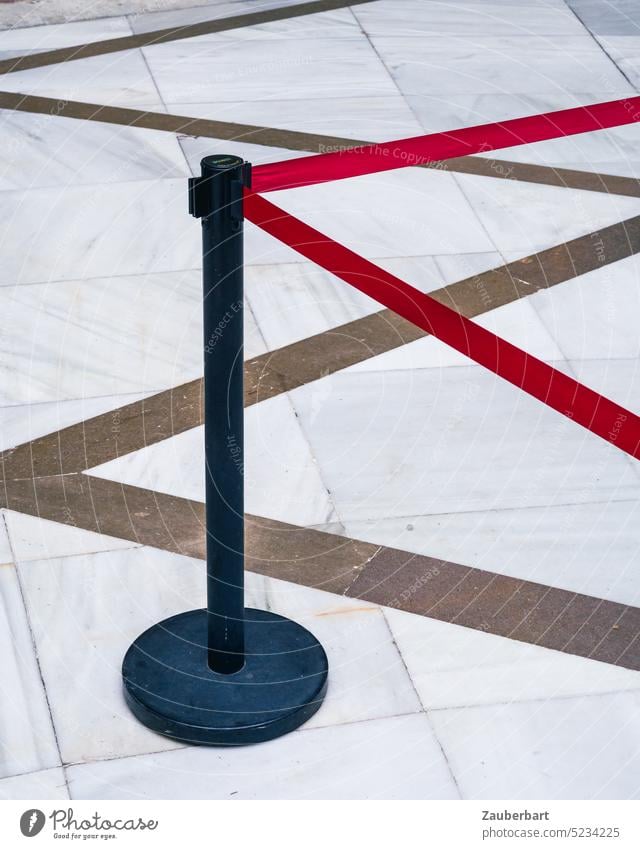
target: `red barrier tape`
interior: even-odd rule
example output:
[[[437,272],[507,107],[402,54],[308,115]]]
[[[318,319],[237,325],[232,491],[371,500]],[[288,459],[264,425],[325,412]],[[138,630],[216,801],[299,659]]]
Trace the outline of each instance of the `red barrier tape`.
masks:
[[[509,382],[636,458],[640,458],[640,417],[500,338],[321,233],[260,196],[246,191],[245,198],[245,215],[249,220],[302,255]]]
[[[640,96],[631,98],[557,111],[495,123],[352,148],[342,151],[322,154],[256,166],[253,170],[253,191],[260,193],[315,184],[406,167],[421,165],[457,157],[619,126],[640,121]]]

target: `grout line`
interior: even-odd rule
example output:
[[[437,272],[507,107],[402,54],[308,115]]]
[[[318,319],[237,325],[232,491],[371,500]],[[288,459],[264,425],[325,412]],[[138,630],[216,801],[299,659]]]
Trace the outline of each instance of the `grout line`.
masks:
[[[359,725],[364,723],[381,722],[408,719],[412,717],[422,715],[423,711],[412,711],[407,713],[391,714],[386,716],[372,717],[333,723],[327,725],[307,727],[304,724],[289,734],[312,734],[333,728]],[[185,751],[195,748],[191,745],[181,745],[176,747],[120,756],[116,755],[84,761],[67,762],[64,766],[69,767],[82,767],[117,761],[126,761],[156,755],[169,755],[173,752]]]
[[[30,409],[36,407],[53,404],[60,405],[75,403],[83,401],[93,401],[110,398],[124,398],[142,395],[147,393],[154,394],[162,390],[155,388],[146,390],[123,392],[112,394],[92,396],[85,395],[71,398],[53,398],[49,400],[35,401],[34,402],[24,401],[18,402],[14,404],[0,404],[0,410],[10,410],[25,406]],[[11,450],[9,448],[1,450]]]
[[[408,666],[405,658],[400,648],[397,643],[394,632],[389,621],[384,606],[379,607],[392,642],[399,656],[401,662],[411,683],[413,690],[425,716],[427,722],[440,751],[449,772],[451,780],[457,791],[461,800],[463,798],[462,791],[444,746],[430,717],[429,710],[423,701],[417,688]]]
[[[515,699],[507,701],[486,702],[467,704],[451,705],[440,707],[433,707],[428,710],[435,712],[443,712],[453,710],[469,710],[480,709],[490,707],[509,707],[520,704],[545,704],[551,702],[569,701],[573,699],[595,698],[609,696],[632,694],[636,694],[640,695],[640,685],[635,688],[610,690],[595,692],[577,692],[573,694],[560,695],[556,696],[542,696],[535,698],[531,698]],[[593,662],[602,662],[589,658],[582,658],[585,660],[593,660]],[[552,648],[547,650],[554,651]]]
[[[604,46],[597,35],[593,33],[580,16],[572,4],[565,2],[565,4],[570,12],[582,26],[590,38],[603,54],[605,55],[631,88],[638,92],[637,87],[612,57],[608,51]],[[640,33],[636,33],[638,36]]]
[[[623,497],[618,499],[613,498],[571,502],[563,502],[551,504],[545,503],[538,505],[509,506],[481,509],[483,508],[441,513],[417,514],[405,514],[396,516],[364,518],[348,518],[344,521],[351,526],[383,522],[387,520],[396,521],[404,521],[422,519],[455,517],[465,515],[496,513],[525,510],[540,510],[544,509],[553,510],[566,507],[576,507],[611,503],[622,504],[632,504],[640,502],[640,498]],[[311,530],[318,530],[322,532],[336,533],[332,530],[326,531],[327,526],[339,524],[330,522],[304,526]]]
[[[308,448],[309,454],[312,460],[319,479],[326,494],[331,508],[331,512],[327,518],[326,524],[334,524],[330,520],[330,516],[334,515],[338,524],[342,525],[341,515],[333,493],[327,482],[321,465],[314,449],[314,446],[303,420],[299,414],[297,406],[292,396],[292,392],[286,390],[285,394],[290,408],[295,418],[301,434]]]
[[[14,559],[17,581],[27,623],[32,647],[44,698],[46,704],[59,762],[55,767],[47,768],[62,768],[68,792],[67,776],[64,770],[61,746],[57,729],[54,719],[49,695],[45,681],[37,644],[34,632],[31,614],[26,599],[25,591],[19,566],[15,560],[15,551],[14,546],[6,518],[5,512],[3,509],[2,518],[12,555]]]

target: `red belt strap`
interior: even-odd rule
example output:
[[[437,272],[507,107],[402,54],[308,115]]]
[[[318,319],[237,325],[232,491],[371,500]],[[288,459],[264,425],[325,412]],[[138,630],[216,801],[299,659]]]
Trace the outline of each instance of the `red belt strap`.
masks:
[[[245,198],[245,215],[252,222],[302,255],[509,382],[636,458],[640,458],[640,417],[509,343],[326,236],[260,196],[247,191]]]
[[[305,186],[405,167],[421,165],[442,160],[624,125],[640,121],[640,96],[596,104],[444,132],[425,135],[395,141],[360,146],[337,152],[316,155],[257,166],[253,170],[253,190],[258,193]]]

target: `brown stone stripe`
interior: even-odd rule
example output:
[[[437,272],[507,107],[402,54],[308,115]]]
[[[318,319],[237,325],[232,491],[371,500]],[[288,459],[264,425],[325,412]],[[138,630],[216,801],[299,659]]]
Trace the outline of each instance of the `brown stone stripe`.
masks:
[[[130,126],[218,140],[242,141],[259,145],[314,153],[338,149],[346,149],[371,142],[276,128],[153,112],[9,92],[0,91],[0,108],[82,120],[90,120],[115,125]],[[640,181],[632,178],[471,156],[420,166],[447,171],[613,194],[636,197],[640,196]]]
[[[10,479],[78,472],[160,441],[202,424],[201,380],[197,379],[0,453],[2,477]],[[431,293],[434,298],[470,318],[634,254],[640,251],[640,215],[505,265],[446,286]],[[250,406],[426,336],[425,332],[388,310],[383,310],[250,359],[245,364],[245,405]]]
[[[316,152],[324,141],[338,145],[356,146],[359,142],[295,131],[254,125],[197,118],[118,107],[11,92],[0,91],[0,108],[81,120],[88,120],[117,125],[137,127],[193,136],[246,142],[266,146],[287,148],[293,150]]]
[[[185,39],[207,34],[215,33],[314,14],[372,2],[372,0],[315,0],[294,5],[253,12],[181,26],[166,28],[154,31],[29,54],[0,61],[0,74],[4,74],[76,60]]]
[[[640,180],[623,176],[580,171],[579,170],[475,156],[470,156],[448,160],[432,167],[445,167],[446,170],[462,173],[546,185],[634,197],[640,197]]]
[[[447,622],[640,671],[640,609],[433,558],[250,515],[246,523],[247,568],[253,572]],[[9,482],[1,505],[13,510],[189,556],[204,559],[204,504],[81,474]]]
[[[8,450],[0,454],[0,466],[4,480],[68,474],[88,469],[147,445],[151,445],[202,424],[202,378],[187,383],[156,394],[148,398],[118,408]]]
[[[348,591],[348,595],[443,621],[533,644],[638,670],[640,666],[640,609],[621,604],[494,573],[383,547],[360,573]]]

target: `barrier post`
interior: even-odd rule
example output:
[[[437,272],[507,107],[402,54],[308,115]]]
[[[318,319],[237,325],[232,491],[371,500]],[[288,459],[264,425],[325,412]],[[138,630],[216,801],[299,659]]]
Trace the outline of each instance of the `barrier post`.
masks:
[[[208,661],[210,669],[223,673],[236,673],[244,664],[244,507],[243,462],[243,226],[242,192],[250,179],[250,167],[239,158],[230,156],[212,156],[202,160],[202,177],[191,182],[190,213],[202,220],[203,262],[204,387],[207,585]]]
[[[243,192],[250,182],[250,166],[238,157],[221,155],[203,158],[201,176],[189,180],[189,212],[202,220],[203,260],[204,384],[207,564],[207,608],[176,615],[151,627],[136,639],[125,655],[122,671],[125,699],[133,714],[152,730],[186,743],[226,746],[254,743],[272,739],[297,728],[318,710],[326,693],[328,669],[326,654],[314,636],[299,624],[269,611],[244,609],[243,362]]]

